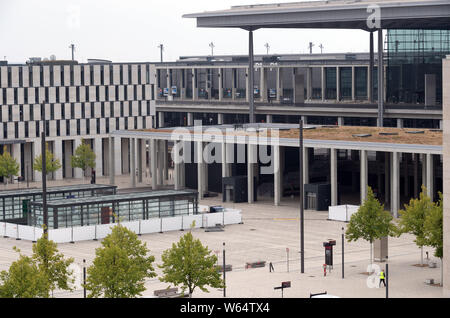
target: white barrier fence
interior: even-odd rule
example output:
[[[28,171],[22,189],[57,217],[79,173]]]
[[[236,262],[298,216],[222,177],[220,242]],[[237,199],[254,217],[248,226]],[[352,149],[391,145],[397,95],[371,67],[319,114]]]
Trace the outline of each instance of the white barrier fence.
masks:
[[[147,234],[190,229],[193,222],[195,221],[195,228],[203,228],[215,226],[219,224],[223,226],[242,223],[242,219],[241,210],[227,209],[223,212],[213,213],[203,213],[195,215],[189,215],[161,218],[157,218],[146,220],[140,220],[120,223],[137,234]],[[99,225],[57,229],[51,229],[48,231],[49,235],[49,239],[57,243],[66,243],[102,239],[111,233],[111,227],[116,224]],[[0,235],[7,237],[31,241],[35,241],[42,236],[43,230],[39,228],[0,222]]]
[[[360,206],[350,205],[344,205],[340,206],[330,206],[329,209],[329,214],[328,219],[336,221],[349,222],[352,215],[358,211],[359,207]]]

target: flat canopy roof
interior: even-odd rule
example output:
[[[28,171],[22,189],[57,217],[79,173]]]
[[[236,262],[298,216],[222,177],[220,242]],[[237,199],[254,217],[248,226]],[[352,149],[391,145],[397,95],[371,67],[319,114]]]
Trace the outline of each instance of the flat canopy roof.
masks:
[[[375,30],[370,29],[367,22],[374,13],[370,6],[378,5],[381,13],[381,29],[436,29],[445,30],[450,29],[450,1],[446,0],[328,0],[324,1],[297,2],[274,4],[237,6],[225,10],[183,15],[184,18],[197,18],[197,27],[218,28],[240,28],[248,30],[254,30],[262,28],[305,28],[350,29]]]
[[[185,190],[181,191],[173,190],[160,190],[158,191],[153,191],[138,193],[129,193],[125,194],[111,195],[96,197],[85,197],[81,198],[69,199],[53,200],[47,203],[48,207],[53,208],[75,206],[96,204],[122,202],[127,202],[132,201],[171,198],[183,197],[190,196],[198,196],[198,191]],[[31,205],[42,206],[42,200],[31,202]]]
[[[316,148],[341,149],[394,152],[442,154],[443,135],[442,130],[422,129],[389,128],[367,127],[335,126],[323,126],[305,125],[304,136],[304,147]],[[294,124],[264,124],[225,125],[217,126],[187,127],[152,129],[120,131],[115,131],[110,135],[128,138],[143,138],[174,141],[197,141],[221,143],[251,144],[258,145],[278,145],[290,147],[299,147],[299,126]],[[371,135],[362,137],[359,135]]]
[[[51,187],[47,188],[47,194],[64,193],[68,192],[83,191],[103,190],[108,189],[115,189],[118,187],[112,185],[90,184],[81,184],[79,185],[62,186],[56,187]],[[0,191],[0,198],[5,197],[14,197],[27,196],[38,195],[42,194],[42,188],[35,188],[31,189],[20,189]]]

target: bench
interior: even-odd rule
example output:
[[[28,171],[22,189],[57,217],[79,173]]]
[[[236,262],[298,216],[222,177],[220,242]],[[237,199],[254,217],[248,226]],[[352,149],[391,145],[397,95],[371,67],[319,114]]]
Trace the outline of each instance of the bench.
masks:
[[[232,270],[232,265],[228,264],[230,265],[225,265],[225,272],[233,271]],[[214,267],[218,270],[216,271],[223,272],[223,265],[217,265]]]
[[[247,262],[245,267],[246,269],[251,268],[258,268],[265,267],[266,263],[266,261],[258,261],[256,262]]]
[[[178,288],[166,288],[168,289],[156,290],[154,292],[154,296],[160,297],[161,298],[177,296],[178,294]]]

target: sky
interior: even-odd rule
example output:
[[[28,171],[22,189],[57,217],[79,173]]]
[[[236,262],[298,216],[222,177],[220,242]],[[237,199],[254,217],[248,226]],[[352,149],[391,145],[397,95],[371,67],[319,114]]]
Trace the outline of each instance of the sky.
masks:
[[[82,63],[87,62],[87,58],[106,59],[115,62],[158,62],[160,58],[159,44],[164,44],[164,61],[176,61],[179,56],[211,55],[209,43],[214,42],[214,55],[248,54],[248,32],[237,29],[213,29],[197,28],[195,19],[181,18],[184,14],[227,9],[235,5],[292,2],[287,0],[114,0],[0,0],[0,60],[6,59],[9,63],[24,63],[31,57],[48,57],[53,54],[59,59],[71,59],[70,43],[76,44],[75,59]],[[314,42],[313,53],[320,53],[320,43],[324,46],[323,53],[364,52],[369,51],[369,37],[366,31],[352,30],[290,30],[276,29],[254,31],[255,54],[266,54],[266,42],[270,45],[270,54],[288,54],[309,53],[308,42]]]

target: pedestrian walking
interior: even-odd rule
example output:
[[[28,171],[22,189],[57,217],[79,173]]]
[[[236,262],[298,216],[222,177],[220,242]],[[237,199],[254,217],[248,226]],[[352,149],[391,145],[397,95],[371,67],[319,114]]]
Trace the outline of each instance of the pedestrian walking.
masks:
[[[274,273],[274,268],[272,262],[270,262],[269,267],[269,271],[272,272],[273,271]]]
[[[386,286],[385,279],[385,275],[384,270],[381,270],[380,273],[380,281],[379,285],[380,287],[382,282],[383,283],[385,288]]]

